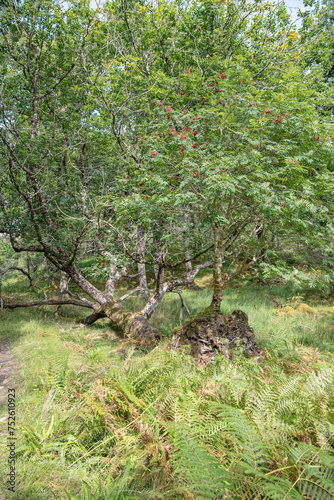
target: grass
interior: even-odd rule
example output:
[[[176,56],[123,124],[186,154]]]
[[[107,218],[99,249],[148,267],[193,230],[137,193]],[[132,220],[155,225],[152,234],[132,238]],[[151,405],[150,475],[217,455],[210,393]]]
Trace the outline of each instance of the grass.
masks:
[[[214,364],[204,369],[196,368],[183,352],[171,353],[164,349],[167,340],[151,353],[146,349],[133,350],[130,342],[123,339],[106,318],[89,327],[78,324],[76,320],[84,315],[81,309],[70,306],[62,307],[60,318],[54,319],[52,307],[27,310],[0,311],[0,340],[10,340],[15,361],[15,385],[18,394],[17,413],[17,491],[9,497],[14,500],[48,500],[52,498],[90,500],[114,499],[243,498],[247,500],[258,498],[274,498],[275,483],[269,478],[283,479],[298,492],[302,486],[297,474],[315,474],[306,464],[322,459],[331,475],[333,459],[334,406],[332,361],[334,352],[333,307],[319,292],[279,285],[269,288],[245,281],[227,289],[222,309],[225,313],[240,309],[246,312],[261,346],[267,353],[263,363],[237,358],[230,364],[219,356]],[[152,322],[167,336],[179,322],[180,298],[175,294],[168,294],[152,318]],[[203,287],[200,291],[184,290],[184,296],[192,314],[206,308],[211,299],[210,274],[204,272],[197,282]],[[3,295],[20,294],[26,301],[36,293],[14,273],[3,282]],[[250,460],[249,451],[260,438],[263,447],[260,472]],[[125,304],[129,309],[138,310],[141,300],[131,296]],[[247,420],[242,424],[254,441],[248,443],[239,426],[242,418]],[[299,462],[295,455],[305,445],[306,462]],[[6,478],[6,462],[1,460],[1,477]],[[211,487],[220,491],[222,496],[208,496]],[[2,440],[0,453],[6,458],[6,443]],[[319,493],[314,485],[310,498],[316,500]],[[42,289],[48,285],[41,276],[38,286]],[[284,305],[280,309],[272,302],[273,297]],[[287,466],[289,473],[274,472]],[[309,306],[308,312],[299,307],[301,303]],[[256,485],[247,493],[247,488],[254,480]],[[226,422],[232,420],[234,427],[229,428]],[[323,479],[316,477],[312,480],[315,484]],[[188,456],[193,456],[193,464],[187,461]],[[203,485],[210,484],[203,494]],[[3,407],[1,416],[7,415]]]

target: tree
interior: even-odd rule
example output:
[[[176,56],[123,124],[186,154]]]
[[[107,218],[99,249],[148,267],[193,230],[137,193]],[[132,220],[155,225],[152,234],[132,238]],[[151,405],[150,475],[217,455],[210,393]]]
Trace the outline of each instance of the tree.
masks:
[[[161,334],[147,322],[167,292],[178,292],[184,305],[180,287],[191,284],[201,268],[213,267],[214,277],[213,309],[218,310],[228,283],[245,272],[263,256],[267,236],[272,228],[296,234],[304,243],[326,232],[328,226],[313,223],[327,220],[332,176],[328,135],[331,124],[323,121],[317,107],[321,95],[309,87],[308,75],[298,63],[302,47],[298,37],[289,28],[289,21],[284,11],[257,2],[220,4],[207,0],[186,6],[161,1],[154,5],[129,2],[106,2],[103,8],[91,9],[85,2],[61,3],[31,1],[18,6],[12,2],[1,14],[1,70],[4,83],[1,94],[1,232],[8,234],[14,251],[39,251],[59,270],[66,273],[94,302],[76,298],[78,304],[94,309],[88,323],[106,315],[127,333],[152,341]],[[141,278],[139,287],[125,295],[145,289],[144,266],[155,266],[155,290],[139,314],[128,313],[115,293],[117,285],[136,265]],[[105,289],[101,292],[76,266],[82,245],[87,240],[93,241],[97,252],[108,265]],[[185,229],[185,219],[189,214],[194,225]],[[143,232],[146,236],[145,249],[141,243]],[[186,276],[179,274],[188,264]]]

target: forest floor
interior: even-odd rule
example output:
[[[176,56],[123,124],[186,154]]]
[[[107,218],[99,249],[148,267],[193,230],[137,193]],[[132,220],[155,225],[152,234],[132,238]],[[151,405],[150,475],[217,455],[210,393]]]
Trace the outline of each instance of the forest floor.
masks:
[[[203,470],[212,470],[211,483],[224,490],[224,495],[216,498],[254,499],[254,488],[247,493],[247,477],[253,474],[258,488],[267,489],[255,472],[234,470],[235,459],[241,452],[237,428],[226,429],[225,442],[221,439],[228,411],[245,412],[254,433],[258,430],[266,447],[266,474],[288,467],[296,467],[296,475],[283,477],[293,485],[300,472],[290,445],[308,446],[313,458],[315,449],[326,450],[333,441],[334,417],[333,367],[334,351],[334,305],[323,292],[283,285],[264,286],[245,281],[228,289],[222,308],[224,313],[239,309],[246,313],[261,347],[267,353],[263,361],[235,359],[229,364],[219,357],[211,367],[198,369],[183,352],[171,353],[166,350],[167,340],[152,351],[147,348],[133,349],[130,340],[123,338],[107,318],[88,327],[76,321],[83,316],[82,310],[71,306],[62,307],[60,316],[55,320],[53,307],[24,310],[0,310],[0,434],[6,434],[7,409],[5,404],[7,387],[15,387],[17,395],[17,489],[3,498],[14,500],[49,500],[53,498],[77,500],[172,499],[202,498]],[[167,335],[179,324],[179,298],[169,293],[151,320]],[[204,272],[198,281],[202,291],[185,290],[184,295],[192,315],[209,305],[211,294],[211,275]],[[27,301],[34,294],[21,278],[13,276],[5,281],[2,289],[4,298],[18,294]],[[178,428],[187,429],[195,442],[184,443],[169,423],[178,420]],[[216,470],[235,471],[223,487]],[[185,464],[188,454],[201,457],[200,467],[194,471],[195,464]],[[139,307],[141,300],[131,297],[125,305],[133,310]],[[2,477],[6,477],[6,460],[1,460],[0,469]],[[1,439],[0,456],[6,457],[5,439]],[[315,486],[311,498],[316,499],[319,493]],[[0,491],[6,491],[3,481]]]

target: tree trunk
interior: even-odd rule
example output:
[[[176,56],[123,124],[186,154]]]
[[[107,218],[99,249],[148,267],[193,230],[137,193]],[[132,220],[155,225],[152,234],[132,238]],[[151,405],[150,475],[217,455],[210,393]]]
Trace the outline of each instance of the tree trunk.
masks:
[[[106,315],[103,310],[99,309],[95,311],[91,314],[91,315],[82,320],[79,321],[79,323],[83,323],[89,325],[90,325],[97,321],[98,320],[106,317]]]
[[[96,308],[95,320],[98,319],[97,314],[102,312],[122,330],[124,334],[133,338],[139,343],[146,345],[153,345],[163,336],[159,330],[151,325],[143,315],[138,313],[127,312],[121,302],[114,300],[110,300],[99,290],[87,280],[84,277],[74,264],[66,265],[66,271],[76,284],[96,302],[101,306]],[[92,314],[89,322],[92,323]]]
[[[59,288],[60,296],[61,300],[65,300],[68,296],[69,294],[68,287],[68,283],[69,279],[67,275],[64,271],[59,271]],[[58,306],[54,314],[54,318],[58,318],[61,309],[61,305],[58,305]]]
[[[59,274],[59,285],[60,295],[62,299],[65,299],[67,295],[69,295],[68,287],[68,283],[69,279],[66,273],[62,271],[60,271]]]
[[[144,232],[142,226],[138,225],[137,228],[137,250],[140,262],[138,263],[138,267],[139,285],[141,289],[140,292],[140,296],[147,299],[149,297],[149,293],[147,283],[146,271],[145,258],[145,237]]]
[[[186,265],[186,275],[189,282],[187,286],[188,289],[200,289],[200,287],[196,285],[194,279],[192,271],[192,264],[190,259],[191,257],[188,245],[188,239],[185,240],[186,249],[185,253]]]
[[[154,293],[140,313],[146,318],[150,318],[158,306],[161,302],[168,288],[168,284],[164,284],[164,269],[162,266],[158,266],[156,278],[156,288]]]
[[[186,270],[187,278],[189,277],[192,270],[192,264],[190,258],[191,260],[191,258],[188,245],[188,239],[185,240],[186,249],[185,253],[186,265]]]
[[[214,246],[214,254],[213,277],[213,296],[211,304],[215,310],[220,310],[220,306],[223,298],[224,291],[227,285],[227,277],[222,275],[222,266],[224,262],[223,255],[223,230],[214,225],[213,224]]]
[[[47,259],[46,258],[48,271],[49,276],[50,288],[53,290],[57,289],[56,288],[56,284],[53,267],[51,262]]]
[[[187,213],[185,213],[184,216],[184,222],[183,226],[184,232],[184,237],[185,255],[186,263],[185,261],[186,270],[186,274],[189,281],[188,287],[189,289],[196,288],[196,286],[193,279],[191,282],[191,278],[192,274],[191,275],[192,268],[191,257],[189,249],[189,239],[188,235],[189,231],[189,217]]]
[[[102,309],[106,316],[118,326],[123,331],[124,335],[130,337],[142,345],[155,345],[158,339],[159,341],[163,336],[159,330],[151,325],[143,315],[138,313],[133,313],[126,311],[123,305],[119,302],[116,301],[105,304]]]
[[[260,254],[260,260],[265,263],[270,265],[271,263],[267,253],[267,249],[266,247],[262,247]],[[263,235],[263,227],[264,226],[260,225],[256,228],[256,233],[258,240],[259,244],[261,244],[261,240]]]
[[[330,294],[332,299],[334,299],[334,278],[331,282],[330,280]]]
[[[264,247],[261,251],[261,255],[260,259],[265,263],[270,265],[271,263],[271,262],[267,253],[267,249],[265,248]]]

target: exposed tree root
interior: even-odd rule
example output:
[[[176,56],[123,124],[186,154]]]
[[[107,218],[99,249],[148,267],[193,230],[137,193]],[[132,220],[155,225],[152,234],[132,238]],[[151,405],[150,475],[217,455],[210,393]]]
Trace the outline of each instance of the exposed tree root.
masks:
[[[188,319],[179,327],[173,330],[170,348],[175,349],[183,345],[190,345],[190,353],[196,360],[199,364],[204,365],[214,360],[219,352],[229,360],[233,355],[239,345],[243,350],[244,356],[255,356],[260,354],[260,349],[257,343],[252,329],[248,323],[248,317],[244,312],[237,310],[230,314],[223,314],[211,307]]]

